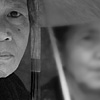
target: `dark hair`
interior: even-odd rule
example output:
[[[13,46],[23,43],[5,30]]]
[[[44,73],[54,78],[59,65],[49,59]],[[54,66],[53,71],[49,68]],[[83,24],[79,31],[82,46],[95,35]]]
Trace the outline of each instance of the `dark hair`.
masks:
[[[63,26],[53,27],[54,35],[57,41],[57,45],[60,51],[63,51],[65,47],[65,45],[69,39],[70,39],[73,34],[75,30],[75,27],[73,25],[69,25],[67,26]]]

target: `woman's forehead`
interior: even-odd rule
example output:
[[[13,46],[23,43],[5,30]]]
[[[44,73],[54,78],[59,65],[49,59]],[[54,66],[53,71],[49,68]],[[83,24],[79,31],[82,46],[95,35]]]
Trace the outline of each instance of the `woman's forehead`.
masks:
[[[80,24],[76,24],[78,25],[73,26],[73,29],[76,31],[74,32],[87,30],[91,29],[100,31],[100,21],[99,20],[95,22]]]
[[[27,2],[26,1],[28,0],[0,0],[0,12],[4,11],[6,9],[14,7],[26,9],[27,7]]]
[[[72,43],[72,40],[74,42],[84,37],[85,36],[89,35],[94,36],[98,37],[96,36],[100,37],[100,24],[99,23],[96,23],[92,24],[87,24],[81,25],[77,25],[71,29],[73,30],[68,32],[69,33],[66,32],[67,35],[66,36],[68,37],[68,41],[69,39]]]
[[[22,4],[26,4],[27,2],[27,0],[0,0],[1,3],[3,1],[7,4],[12,4],[15,3],[13,4],[17,3]]]

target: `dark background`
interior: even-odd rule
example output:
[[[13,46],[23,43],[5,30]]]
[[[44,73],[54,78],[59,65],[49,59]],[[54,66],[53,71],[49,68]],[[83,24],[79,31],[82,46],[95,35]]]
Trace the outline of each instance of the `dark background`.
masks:
[[[54,59],[52,50],[51,45],[49,34],[47,28],[43,27],[42,29],[41,27],[41,76],[40,81],[41,85],[46,84],[49,80],[50,82],[50,79],[54,77],[56,75],[57,75],[56,65]]]

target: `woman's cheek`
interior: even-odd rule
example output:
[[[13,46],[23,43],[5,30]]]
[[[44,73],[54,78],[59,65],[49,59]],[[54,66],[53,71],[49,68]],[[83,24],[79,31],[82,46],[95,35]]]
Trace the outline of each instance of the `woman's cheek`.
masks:
[[[75,76],[73,77],[77,77],[75,78],[80,80],[80,78],[83,78],[81,77],[87,74],[86,72],[88,71],[88,67],[90,60],[91,56],[90,58],[91,54],[89,54],[89,52],[84,50],[81,48],[75,48],[77,49],[72,49],[74,50],[70,53],[70,57],[68,62],[69,64],[68,63],[68,68],[69,72],[70,72]]]
[[[28,17],[21,16],[23,17],[15,18],[10,18],[8,19],[9,23],[10,23],[17,26],[23,25],[26,26],[29,24],[29,20]]]
[[[29,34],[29,26],[30,28],[29,24],[29,20],[24,18],[24,19],[19,22],[16,22],[16,25],[15,25],[17,29],[21,34],[20,35],[22,34],[22,36],[27,37]]]
[[[84,49],[86,48],[79,47],[78,49],[78,47],[74,50],[73,51],[71,57],[76,63],[80,63],[87,64],[90,62],[92,56],[92,52],[89,50]]]

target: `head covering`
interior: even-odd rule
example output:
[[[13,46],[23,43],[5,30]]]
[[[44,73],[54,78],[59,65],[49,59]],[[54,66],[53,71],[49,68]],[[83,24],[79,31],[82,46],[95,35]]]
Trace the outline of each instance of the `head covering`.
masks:
[[[100,0],[40,0],[42,1],[41,5],[43,6],[39,7],[42,9],[42,13],[39,14],[41,14],[40,17],[40,22],[41,26],[47,26],[48,23],[51,26],[56,26],[75,24],[85,23],[93,21],[100,19]]]

